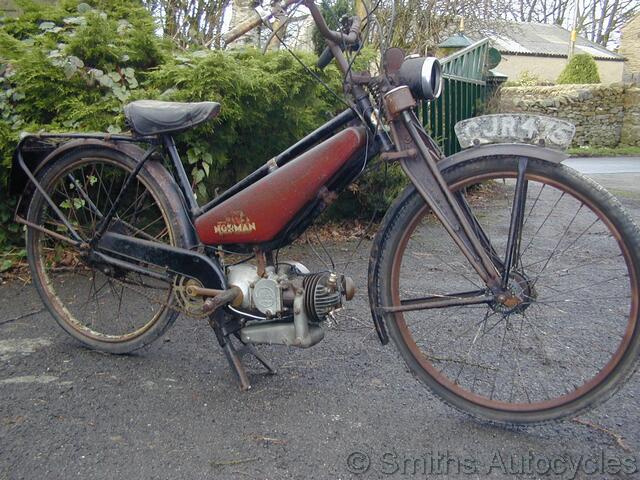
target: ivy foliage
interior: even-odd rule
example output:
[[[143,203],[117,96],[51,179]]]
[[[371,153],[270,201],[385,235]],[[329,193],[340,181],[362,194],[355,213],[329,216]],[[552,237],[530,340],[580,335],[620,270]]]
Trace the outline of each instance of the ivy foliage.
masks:
[[[44,5],[27,0],[17,0],[22,13],[18,18],[0,18],[0,249],[18,241],[19,229],[9,222],[16,199],[7,198],[8,174],[12,156],[20,131],[119,131],[122,127],[122,103],[130,99],[144,77],[144,72],[162,65],[167,49],[155,35],[153,19],[138,2],[127,0],[82,2],[70,0],[63,0],[53,5]]]
[[[600,78],[596,62],[590,54],[578,54],[573,56],[558,78],[557,81],[558,84],[589,84],[600,83]]]
[[[23,13],[19,18],[0,18],[0,252],[9,245],[21,243],[19,228],[10,221],[15,200],[7,197],[7,184],[12,155],[21,131],[121,132],[125,129],[123,105],[136,99],[155,99],[175,101],[218,101],[223,105],[219,118],[177,136],[178,146],[200,201],[204,201],[240,179],[346,107],[312,78],[299,63],[286,52],[261,53],[252,49],[232,52],[176,50],[174,45],[158,36],[151,16],[138,0],[62,0],[51,6],[36,4],[28,0],[18,0]],[[365,178],[347,194],[348,201],[334,211],[341,215],[367,215],[380,201],[380,174]],[[334,65],[319,74],[335,93],[341,91],[341,78]],[[374,55],[370,52],[357,61],[353,69],[365,68]],[[315,65],[316,55],[298,53],[306,65]]]

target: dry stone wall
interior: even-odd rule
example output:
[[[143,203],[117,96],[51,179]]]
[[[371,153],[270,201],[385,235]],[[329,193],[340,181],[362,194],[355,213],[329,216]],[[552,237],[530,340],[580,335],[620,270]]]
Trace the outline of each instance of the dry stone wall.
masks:
[[[496,109],[501,113],[514,112],[532,113],[546,115],[570,121],[577,127],[573,146],[599,146],[614,147],[620,144],[631,145],[640,145],[640,87],[629,85],[615,84],[613,85],[568,85],[521,87],[506,87],[501,89]]]

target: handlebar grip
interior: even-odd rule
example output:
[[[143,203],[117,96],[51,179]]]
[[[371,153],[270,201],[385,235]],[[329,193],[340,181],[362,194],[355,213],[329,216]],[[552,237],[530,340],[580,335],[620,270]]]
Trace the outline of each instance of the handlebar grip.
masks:
[[[334,56],[333,53],[329,47],[327,45],[323,51],[318,59],[317,64],[316,64],[318,68],[323,69],[331,62]]]
[[[235,26],[235,27],[223,35],[222,37],[226,45],[227,44],[235,40],[244,34],[248,32],[262,23],[262,19],[260,15],[253,9],[252,14],[249,18]]]

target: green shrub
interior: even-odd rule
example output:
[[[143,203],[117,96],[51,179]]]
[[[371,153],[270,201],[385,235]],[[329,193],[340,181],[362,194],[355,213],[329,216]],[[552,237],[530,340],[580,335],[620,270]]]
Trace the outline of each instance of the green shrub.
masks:
[[[20,131],[107,131],[118,131],[122,126],[122,106],[139,87],[136,69],[156,67],[163,61],[162,43],[155,35],[152,16],[137,2],[123,0],[83,3],[71,0],[64,0],[53,6],[42,6],[26,0],[17,2],[24,13],[16,18],[4,18],[0,24],[0,250],[16,240],[20,230],[9,222],[14,199],[7,198],[9,166]]]
[[[557,84],[587,84],[600,83],[600,78],[596,62],[590,54],[578,54],[573,56],[565,68],[557,79]]]
[[[173,46],[156,37],[151,16],[133,0],[100,0],[83,2],[63,0],[54,7],[37,8],[24,0],[21,5],[25,12],[21,17],[0,22],[0,250],[19,240],[20,229],[10,222],[14,199],[6,198],[8,171],[20,131],[101,131],[118,132],[125,128],[122,106],[133,100],[147,98],[180,101],[215,100],[223,105],[218,119],[177,136],[178,146],[201,203],[231,185],[346,107],[320,85],[286,52],[272,52],[265,55],[252,49],[232,52],[209,51],[175,52]],[[385,177],[380,171],[365,175],[332,209],[333,217],[366,216],[377,209],[381,214],[405,180],[394,166]],[[341,78],[335,66],[329,66],[320,74],[335,92],[341,91]],[[365,50],[354,66],[355,70],[365,68],[376,53]],[[316,57],[310,54],[299,54],[307,65],[314,65]],[[389,184],[389,191],[382,193],[382,184]]]
[[[214,52],[197,52],[176,57],[150,74],[148,85],[162,94],[162,99],[180,101],[195,101],[212,100],[222,102],[220,118],[179,136],[178,143],[187,154],[187,160],[193,176],[203,177],[195,172],[203,166],[207,181],[199,182],[198,195],[200,200],[206,199],[217,189],[223,189],[244,177],[274,155],[278,153],[331,117],[339,107],[287,52],[274,52],[263,55],[258,50],[250,49],[232,53]],[[327,68],[326,80],[337,85],[337,71]],[[313,63],[315,57],[301,55],[307,63]]]

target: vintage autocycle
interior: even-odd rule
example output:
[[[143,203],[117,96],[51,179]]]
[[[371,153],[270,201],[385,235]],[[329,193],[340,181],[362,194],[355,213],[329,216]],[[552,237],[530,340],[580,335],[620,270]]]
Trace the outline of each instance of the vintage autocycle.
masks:
[[[254,347],[263,343],[309,348],[323,339],[325,318],[354,296],[354,282],[340,271],[312,272],[300,263],[279,258],[278,249],[290,244],[376,158],[383,162],[399,162],[409,184],[386,213],[373,242],[368,269],[368,294],[375,331],[384,345],[391,337],[412,373],[447,403],[475,417],[503,424],[542,423],[582,412],[609,398],[632,375],[639,351],[638,303],[640,232],[617,201],[601,187],[561,163],[574,128],[565,122],[537,117],[500,115],[467,120],[456,127],[463,151],[446,158],[422,127],[415,112],[418,101],[433,101],[442,92],[441,66],[436,58],[408,56],[395,47],[383,52],[380,73],[355,72],[347,56],[360,42],[361,19],[353,16],[337,31],[330,30],[313,0],[284,0],[264,15],[257,14],[225,35],[230,42],[273,16],[306,5],[327,44],[318,67],[335,60],[342,74],[350,107],[208,203],[199,206],[171,135],[216,117],[221,107],[217,102],[181,103],[137,100],[124,108],[131,134],[25,134],[16,148],[11,186],[23,194],[15,218],[25,226],[27,253],[35,287],[52,316],[68,334],[91,348],[118,354],[136,350],[158,339],[180,314],[208,319],[243,390],[251,386],[241,358],[253,354],[269,372],[273,369]],[[254,258],[234,261],[229,252]]]

